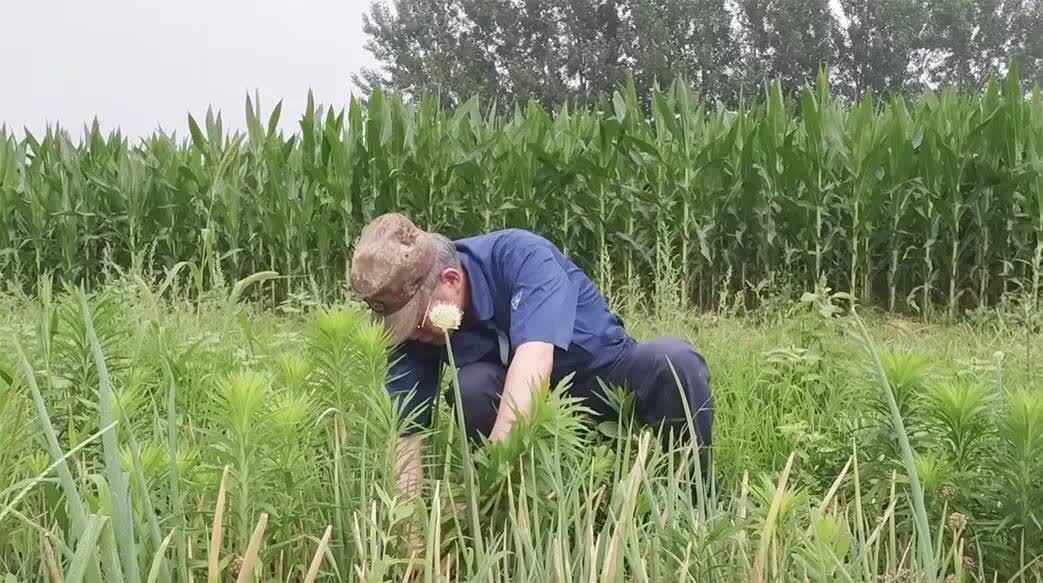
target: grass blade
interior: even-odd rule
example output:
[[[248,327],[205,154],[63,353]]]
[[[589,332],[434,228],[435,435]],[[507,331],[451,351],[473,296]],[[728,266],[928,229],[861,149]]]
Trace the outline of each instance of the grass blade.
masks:
[[[620,512],[616,519],[616,523],[608,544],[602,570],[601,581],[615,581],[619,555],[628,524],[632,517],[637,500],[638,489],[643,477],[650,439],[650,434],[646,432],[642,436],[639,443],[637,456],[627,481]]]
[[[34,486],[42,482],[43,478],[53,470],[67,464],[66,460],[103,435],[114,428],[115,424],[103,428],[90,436],[62,455],[48,466],[45,470],[32,479],[26,481],[26,484],[18,494],[13,497],[11,501],[6,504],[0,514],[0,523],[2,523],[4,518],[10,513],[14,512],[17,505]]]
[[[160,575],[166,569],[164,555],[176,531],[172,530],[162,541],[159,545],[154,555],[147,579],[147,583],[156,583]]]
[[[15,339],[14,344],[23,373],[30,390],[37,415],[50,454],[55,463],[46,470],[57,469],[69,509],[74,534],[78,539],[86,530],[87,516],[82,498],[66,461],[75,451],[63,454],[53,425],[33,370],[19,342]],[[95,436],[103,435],[116,424],[114,423],[98,432]],[[94,436],[73,449],[85,446]],[[6,511],[0,513],[1,524]],[[7,506],[13,507],[19,497]]]
[[[761,534],[757,557],[754,563],[750,579],[755,583],[759,583],[764,580],[764,571],[769,549],[774,533],[776,520],[785,492],[790,472],[797,452],[793,452],[790,456],[779,479]]]
[[[176,411],[176,381],[170,364],[168,360],[165,367],[169,386],[166,409],[168,440],[168,482],[169,494],[177,527],[177,538],[176,551],[179,563],[180,572],[188,574],[187,531],[187,525],[179,485],[179,475],[177,463],[178,447],[178,429]]]
[[[240,280],[235,283],[228,299],[228,305],[235,305],[246,290],[253,285],[279,277],[279,273],[272,271],[264,271],[255,273]]]
[[[237,577],[237,583],[245,583],[253,578],[252,575],[267,524],[268,518],[268,513],[261,513],[260,517],[252,535],[245,553],[241,567]]]
[[[895,429],[907,475],[909,480],[914,513],[913,517],[922,565],[929,582],[937,580],[938,572],[931,541],[931,532],[924,501],[923,490],[916,470],[913,453],[899,408],[892,388],[874,343],[863,321],[858,315],[852,313],[864,346],[870,357],[872,365],[880,390],[884,393]]]
[[[84,535],[77,546],[75,554],[70,564],[66,583],[80,583],[83,579],[89,566],[96,558],[96,553],[100,537],[107,523],[107,518],[101,515],[91,514],[88,520]]]
[[[322,563],[322,559],[326,552],[332,533],[332,525],[327,525],[322,538],[319,543],[311,562],[308,570],[303,580],[303,583],[314,583]]]
[[[148,492],[147,485],[142,467],[140,447],[131,428],[130,421],[121,405],[120,408],[121,418],[127,430],[128,444],[130,449],[133,472],[141,491],[142,512],[145,516],[152,541],[156,548],[160,547],[162,543],[160,530],[154,507]],[[163,558],[162,563],[163,568],[160,574],[162,583],[166,583],[171,580],[170,563]],[[128,501],[130,492],[128,487]]]
[[[217,498],[212,526],[211,538],[209,546],[208,565],[208,583],[218,583],[220,580],[220,555],[223,532],[223,516],[225,508],[225,501],[229,472],[229,467],[225,466],[222,477]]]
[[[51,583],[62,583],[63,579],[62,575],[55,558],[54,551],[48,536],[42,536],[42,543],[44,560]]]
[[[136,545],[130,503],[128,484],[120,466],[118,445],[115,432],[106,432],[102,437],[103,454],[106,474],[112,491],[112,507],[115,535],[125,579],[130,583],[138,583],[140,579]],[[99,390],[99,409],[100,425],[105,426],[112,423],[113,405],[112,391],[108,371],[94,327],[86,295],[81,288],[78,293],[87,338],[98,374]]]

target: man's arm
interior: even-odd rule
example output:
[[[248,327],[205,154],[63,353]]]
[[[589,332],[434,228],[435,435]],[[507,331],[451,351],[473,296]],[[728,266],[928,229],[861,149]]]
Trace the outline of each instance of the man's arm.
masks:
[[[511,311],[509,336],[512,344],[517,346],[508,369],[497,417],[490,435],[492,441],[502,440],[508,433],[518,415],[526,415],[530,412],[533,392],[541,383],[549,380],[554,362],[554,352],[557,347],[565,351],[570,345],[573,336],[577,301],[577,291],[549,245],[532,245],[528,239],[508,250],[503,259],[506,289],[511,298]]]
[[[399,496],[410,501],[419,493],[422,477],[421,450],[421,442],[419,434],[400,436],[397,441],[397,456],[395,468],[396,474],[396,488]]]
[[[533,392],[541,383],[549,379],[553,365],[554,345],[546,342],[531,341],[525,343],[518,347],[508,369],[496,420],[490,434],[490,441],[497,442],[506,437],[518,415],[528,415],[531,405]]]
[[[388,386],[393,400],[403,405],[402,412],[406,417],[413,417],[413,426],[403,434],[398,435],[395,442],[395,490],[401,504],[414,509],[422,490],[423,475],[421,434],[415,431],[430,423],[431,401],[435,397],[433,388],[437,383],[436,361],[429,348],[409,343],[401,353],[392,353]],[[423,521],[410,520],[404,524],[404,535],[410,551],[420,554],[423,548]],[[412,393],[413,399],[406,401],[402,400]]]
[[[408,435],[398,437],[396,445],[397,457],[395,465],[396,477],[396,491],[401,504],[406,507],[415,508],[422,485],[421,440],[419,435]],[[404,523],[405,530],[404,535],[409,550],[415,554],[422,554],[424,546],[424,539],[423,534],[424,526],[422,520],[415,519]],[[419,515],[413,514],[414,518]]]
[[[397,493],[404,498],[412,498],[419,494],[422,476],[420,429],[430,424],[432,405],[438,380],[438,366],[440,362],[436,348],[408,342],[390,353],[387,387],[392,399],[408,422],[396,439],[395,481]]]

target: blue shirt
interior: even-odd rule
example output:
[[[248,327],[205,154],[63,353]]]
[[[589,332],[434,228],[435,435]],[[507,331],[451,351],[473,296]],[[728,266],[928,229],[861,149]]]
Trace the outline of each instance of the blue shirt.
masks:
[[[622,321],[610,311],[603,297],[586,275],[548,240],[525,230],[509,229],[454,241],[469,287],[470,300],[461,328],[452,334],[451,343],[457,368],[483,360],[509,362],[516,348],[525,342],[542,341],[555,345],[551,385],[572,372],[580,378],[614,362],[633,340],[624,329]],[[404,416],[415,415],[414,422],[425,426],[430,424],[432,403],[439,387],[441,366],[446,360],[446,348],[406,341],[390,353],[388,390],[394,400],[400,400]],[[506,345],[501,353],[501,337]]]

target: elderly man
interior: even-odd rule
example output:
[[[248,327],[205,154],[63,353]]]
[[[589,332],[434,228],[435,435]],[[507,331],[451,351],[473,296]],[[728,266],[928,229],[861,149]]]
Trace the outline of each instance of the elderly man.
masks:
[[[547,379],[553,385],[570,373],[574,375],[570,392],[601,417],[612,413],[601,395],[601,382],[632,391],[639,421],[689,434],[684,399],[691,413],[698,443],[706,448],[711,444],[712,406],[706,362],[686,341],[670,337],[639,343],[626,332],[620,319],[612,313],[590,279],[549,241],[525,230],[509,229],[455,241],[421,230],[402,214],[391,213],[377,217],[361,232],[350,268],[350,287],[383,320],[395,343],[387,388],[395,399],[412,392],[413,396],[402,408],[422,425],[428,425],[446,352],[443,332],[428,318],[431,306],[447,303],[462,312],[461,326],[453,332],[452,346],[458,373],[466,431],[476,440],[479,434],[494,442],[507,435],[517,415],[528,413],[532,388]],[[420,475],[420,447],[415,425],[411,425],[399,443],[399,486],[411,486]]]

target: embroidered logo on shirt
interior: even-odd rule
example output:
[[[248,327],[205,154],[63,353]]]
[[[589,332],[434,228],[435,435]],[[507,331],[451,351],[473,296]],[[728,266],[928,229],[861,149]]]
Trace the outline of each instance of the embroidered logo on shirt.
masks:
[[[516,311],[520,303],[522,295],[522,292],[519,291],[511,300],[512,311]]]

